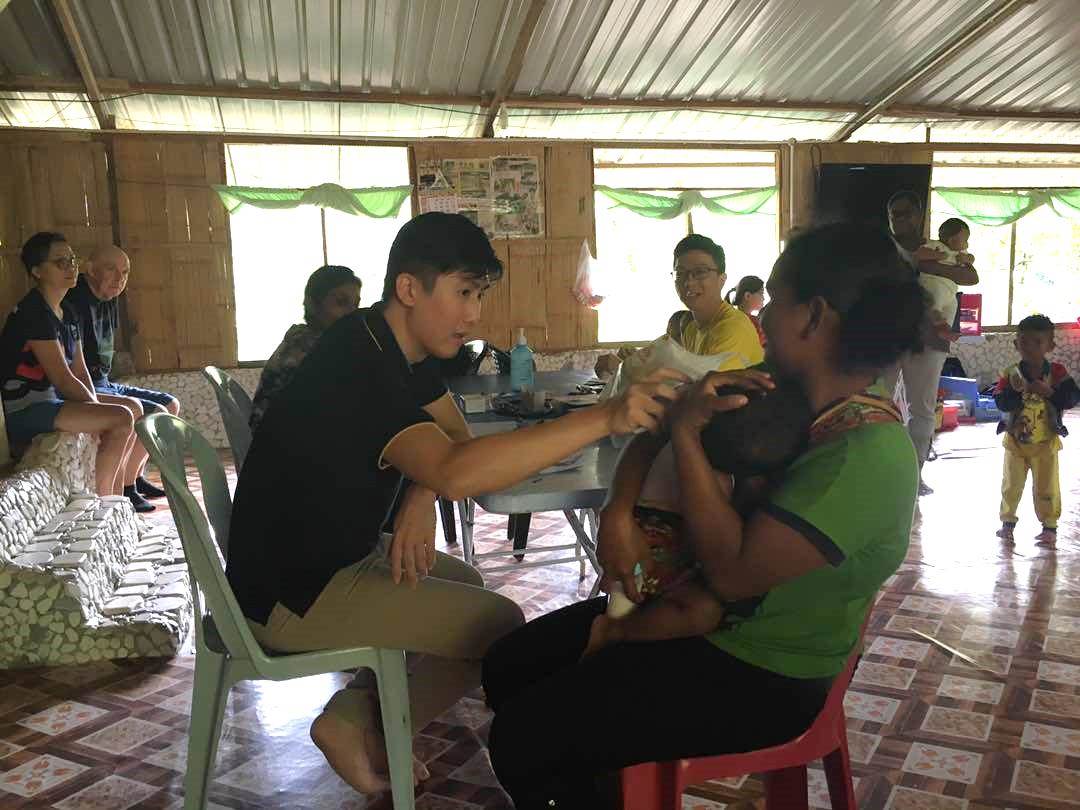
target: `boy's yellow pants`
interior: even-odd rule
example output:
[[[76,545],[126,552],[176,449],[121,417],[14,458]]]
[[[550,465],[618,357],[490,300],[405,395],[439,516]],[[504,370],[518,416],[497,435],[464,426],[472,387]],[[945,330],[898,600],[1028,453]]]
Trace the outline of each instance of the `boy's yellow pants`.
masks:
[[[1061,512],[1061,499],[1059,481],[1058,453],[1062,447],[1061,439],[1056,436],[1047,441],[1034,444],[1020,444],[1011,435],[1006,435],[1002,444],[1005,448],[1000,517],[1003,523],[1015,524],[1017,520],[1016,511],[1026,485],[1028,471],[1032,471],[1033,483],[1033,496],[1036,515],[1046,528],[1056,528]]]

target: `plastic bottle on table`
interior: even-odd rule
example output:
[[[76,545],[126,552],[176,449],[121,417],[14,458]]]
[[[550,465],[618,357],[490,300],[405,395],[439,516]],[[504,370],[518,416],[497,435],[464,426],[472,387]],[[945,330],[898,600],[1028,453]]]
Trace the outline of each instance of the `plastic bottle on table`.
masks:
[[[516,345],[510,353],[511,367],[510,373],[512,390],[516,392],[533,390],[535,381],[534,370],[534,359],[532,350],[528,346],[524,328],[519,328],[519,333]]]

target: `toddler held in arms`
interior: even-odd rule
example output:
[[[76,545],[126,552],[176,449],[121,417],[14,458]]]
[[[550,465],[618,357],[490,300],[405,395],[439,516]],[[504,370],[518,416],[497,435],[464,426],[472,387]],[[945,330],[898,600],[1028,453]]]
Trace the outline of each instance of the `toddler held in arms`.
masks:
[[[957,284],[947,278],[930,274],[922,274],[919,279],[920,285],[926,289],[932,300],[931,322],[933,326],[933,335],[929,340],[933,347],[939,350],[948,351],[949,345],[960,337],[957,320],[959,293]],[[941,223],[938,230],[939,239],[929,241],[918,250],[917,257],[933,260],[941,264],[954,266],[974,264],[974,256],[968,251],[970,228],[964,220],[957,218],[950,218]]]
[[[701,635],[716,629],[724,616],[724,607],[700,579],[691,549],[683,542],[676,461],[671,443],[663,447],[650,469],[634,511],[635,522],[647,536],[653,563],[651,572],[638,574],[638,586],[646,601],[640,606],[629,600],[618,583],[613,584],[606,614],[595,619],[585,655],[608,644],[625,641],[652,641]],[[702,443],[707,456],[737,510],[746,517],[759,503],[772,476],[781,472],[806,449],[813,413],[801,389],[780,383],[773,391],[751,396],[750,402],[741,408],[717,414],[702,432]],[[743,389],[718,389],[717,395],[746,394]]]

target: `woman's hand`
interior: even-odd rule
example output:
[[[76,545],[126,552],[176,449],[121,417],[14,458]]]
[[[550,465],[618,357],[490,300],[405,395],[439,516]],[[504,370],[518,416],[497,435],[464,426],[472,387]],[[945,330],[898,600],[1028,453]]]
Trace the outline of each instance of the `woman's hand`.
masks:
[[[420,579],[426,577],[435,563],[435,495],[433,491],[412,483],[406,492],[395,519],[393,537],[390,549],[391,570],[394,583],[399,585],[404,578],[411,587],[416,587]]]
[[[936,248],[925,245],[921,245],[914,253],[916,261],[923,261],[936,262],[943,258],[945,254]]]
[[[712,372],[681,394],[677,402],[671,407],[669,416],[673,432],[682,431],[696,436],[700,433],[716,413],[737,409],[747,404],[749,394],[771,390],[776,387],[769,374],[760,371],[747,370],[732,372]],[[717,395],[717,389],[728,386],[743,389],[747,394],[733,394]]]
[[[620,395],[608,401],[604,406],[609,409],[608,424],[608,432],[612,435],[621,435],[643,431],[656,432],[663,423],[664,416],[672,401],[676,400],[676,392],[673,383],[684,383],[688,381],[686,375],[671,369],[660,369],[639,382],[630,386]]]
[[[600,584],[602,591],[610,592],[611,583],[621,583],[626,596],[635,602],[640,602],[642,597],[637,585],[636,567],[640,564],[643,573],[651,573],[653,562],[647,537],[634,520],[632,514],[625,510],[609,508],[604,510],[600,516],[597,544],[597,554],[603,573]]]

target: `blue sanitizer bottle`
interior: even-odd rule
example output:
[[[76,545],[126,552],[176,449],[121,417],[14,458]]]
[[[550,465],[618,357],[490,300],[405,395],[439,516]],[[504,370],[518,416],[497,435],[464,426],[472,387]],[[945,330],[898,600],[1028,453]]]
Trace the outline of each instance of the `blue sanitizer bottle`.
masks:
[[[524,328],[519,328],[519,333],[516,345],[510,353],[511,367],[511,385],[514,392],[529,391],[534,390],[534,364],[533,353],[527,344]]]

